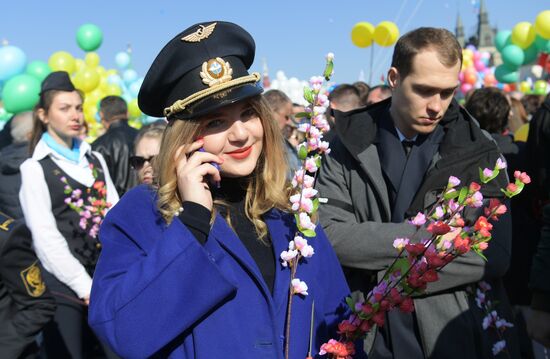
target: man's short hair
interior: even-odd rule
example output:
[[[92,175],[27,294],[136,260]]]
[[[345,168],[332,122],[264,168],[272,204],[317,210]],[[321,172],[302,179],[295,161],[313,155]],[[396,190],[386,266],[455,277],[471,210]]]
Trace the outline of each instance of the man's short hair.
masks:
[[[110,122],[116,120],[127,120],[128,107],[125,101],[122,97],[118,96],[107,96],[101,100],[99,105],[99,109],[103,114],[103,118],[106,122]]]
[[[456,38],[450,31],[440,28],[422,27],[411,31],[402,36],[397,42],[394,49],[391,66],[396,68],[402,78],[407,76],[411,71],[413,59],[421,50],[432,49],[437,53],[437,58],[445,67],[452,67],[458,63],[462,64],[462,49]]]
[[[29,141],[33,128],[33,114],[31,111],[27,111],[18,114],[13,117],[11,124],[10,134],[13,140],[13,143],[21,143]]]
[[[362,81],[358,81],[352,84],[359,92],[359,94],[361,106],[366,106],[367,102],[368,94],[371,89],[369,85],[366,83]]]
[[[282,108],[282,107],[288,103],[293,103],[290,99],[285,93],[281,91],[276,89],[272,89],[265,92],[263,95],[266,100],[273,111],[277,111]]]
[[[474,91],[464,106],[470,114],[479,121],[480,127],[491,133],[501,134],[507,127],[511,106],[503,92],[497,88],[489,87],[485,87]]]
[[[338,108],[338,110],[344,111],[348,111],[357,108],[361,107],[359,90],[355,86],[348,84],[341,84],[334,88],[330,93],[328,97],[329,101],[333,102]]]

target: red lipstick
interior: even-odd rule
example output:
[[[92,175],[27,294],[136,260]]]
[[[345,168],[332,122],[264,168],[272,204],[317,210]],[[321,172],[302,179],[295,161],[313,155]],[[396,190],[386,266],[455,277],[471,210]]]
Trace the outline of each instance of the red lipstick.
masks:
[[[251,153],[252,149],[252,146],[247,146],[249,147],[244,147],[231,152],[227,152],[226,154],[236,159],[244,159],[248,157]]]

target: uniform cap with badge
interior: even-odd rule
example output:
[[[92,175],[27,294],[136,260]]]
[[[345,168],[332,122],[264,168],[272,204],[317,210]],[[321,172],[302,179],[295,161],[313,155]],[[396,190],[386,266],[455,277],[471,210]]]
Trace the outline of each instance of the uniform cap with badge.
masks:
[[[251,35],[238,25],[229,22],[213,21],[196,24],[181,32],[168,42],[157,56],[146,75],[138,95],[138,105],[145,114],[155,117],[165,117],[169,120],[191,120],[207,114],[217,109],[247,98],[261,94],[263,90],[259,85],[260,73],[249,74],[248,70],[253,63],[255,52],[255,44]]]

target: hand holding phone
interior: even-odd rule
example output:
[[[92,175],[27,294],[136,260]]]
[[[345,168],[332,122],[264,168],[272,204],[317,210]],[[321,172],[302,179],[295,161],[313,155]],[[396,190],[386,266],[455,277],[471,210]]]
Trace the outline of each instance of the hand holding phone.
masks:
[[[204,141],[200,139],[189,145],[180,147],[176,152],[175,159],[178,190],[182,201],[191,201],[202,205],[211,210],[213,205],[212,195],[208,183],[210,181],[217,182],[221,181],[219,165],[224,162],[222,158],[205,151],[202,148]]]

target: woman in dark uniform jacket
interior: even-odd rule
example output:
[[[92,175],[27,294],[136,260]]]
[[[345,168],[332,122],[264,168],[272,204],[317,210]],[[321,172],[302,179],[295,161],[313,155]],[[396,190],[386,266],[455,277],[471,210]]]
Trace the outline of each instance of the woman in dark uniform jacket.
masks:
[[[246,31],[235,24],[218,21],[198,24],[180,33],[167,44],[154,61],[144,81],[138,99],[143,112],[154,117],[168,116],[169,124],[164,134],[159,155],[155,159],[155,186],[140,186],[130,191],[108,215],[101,229],[102,251],[93,282],[89,324],[122,357],[139,358],[154,356],[176,358],[282,358],[284,353],[285,325],[291,274],[279,261],[279,254],[288,248],[296,232],[294,217],[288,211],[285,155],[282,138],[258,86],[259,74],[247,72],[254,59],[254,41]],[[308,238],[316,253],[297,268],[297,277],[309,286],[306,294],[293,296],[291,321],[290,358],[307,357],[311,334],[313,355],[317,354],[321,344],[336,334],[336,326],[345,314],[344,300],[349,291],[337,259],[323,231],[318,226],[316,238]]]
[[[26,223],[31,232],[36,253],[45,269],[44,280],[56,298],[57,309],[54,321],[44,328],[44,341],[48,358],[81,358],[87,306],[91,289],[92,276],[100,250],[97,232],[103,215],[107,207],[116,203],[118,198],[102,156],[92,150],[87,143],[78,139],[84,120],[82,110],[82,96],[73,86],[67,72],[52,72],[43,82],[39,102],[34,112],[34,122],[31,143],[32,156],[21,165],[22,184],[20,192],[20,200]]]

